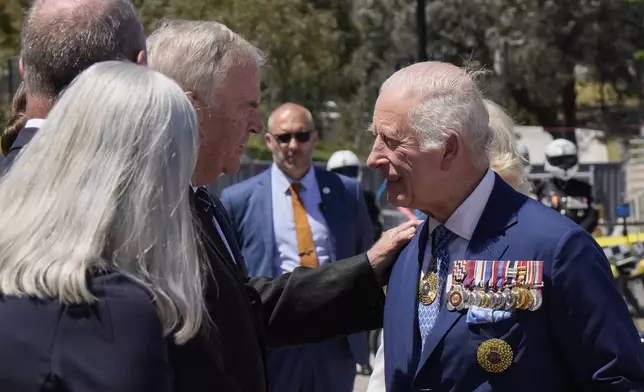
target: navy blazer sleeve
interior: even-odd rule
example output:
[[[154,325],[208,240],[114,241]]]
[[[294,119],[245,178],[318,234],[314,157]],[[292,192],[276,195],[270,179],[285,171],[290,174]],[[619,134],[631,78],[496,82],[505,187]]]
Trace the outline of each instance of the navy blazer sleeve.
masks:
[[[168,392],[172,390],[172,374],[167,357],[166,346],[161,323],[150,295],[143,289],[125,277],[113,275],[109,277],[99,278],[92,289],[99,300],[95,306],[80,305],[64,307],[52,347],[52,372],[63,390],[69,392]]]
[[[560,347],[560,353],[569,365],[569,369],[584,390],[605,391],[625,391],[644,390],[644,350],[633,322],[630,317],[625,302],[616,289],[608,262],[602,250],[590,235],[579,227],[574,227],[562,238],[557,249],[552,269],[548,319],[556,347]]]

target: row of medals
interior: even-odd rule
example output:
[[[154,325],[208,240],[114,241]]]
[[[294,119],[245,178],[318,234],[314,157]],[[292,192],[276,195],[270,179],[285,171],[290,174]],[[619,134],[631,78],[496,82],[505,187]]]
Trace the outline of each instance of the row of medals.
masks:
[[[500,289],[490,288],[486,291],[483,287],[465,287],[460,284],[455,284],[448,293],[447,308],[451,311],[459,311],[474,306],[496,310],[507,310],[516,309],[534,311],[538,310],[541,306],[543,301],[541,292],[536,288],[523,285],[516,285],[512,287],[505,287]]]

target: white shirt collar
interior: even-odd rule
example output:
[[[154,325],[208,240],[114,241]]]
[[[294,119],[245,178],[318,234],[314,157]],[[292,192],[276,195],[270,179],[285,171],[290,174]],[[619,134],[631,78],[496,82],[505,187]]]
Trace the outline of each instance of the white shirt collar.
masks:
[[[36,118],[32,118],[26,121],[24,128],[40,128],[45,120],[44,119]]]
[[[285,193],[287,192],[292,183],[298,182],[302,185],[304,190],[311,190],[319,188],[316,180],[314,168],[312,163],[307,173],[304,176],[300,181],[295,181],[290,178],[279,169],[276,164],[273,163],[271,166],[271,170],[272,182],[273,186]]]
[[[445,223],[445,227],[463,239],[470,241],[474,231],[489,199],[495,182],[495,176],[493,171],[488,169],[483,178],[475,189],[460,206],[459,206]],[[436,227],[442,223],[430,217],[429,222],[430,235]]]

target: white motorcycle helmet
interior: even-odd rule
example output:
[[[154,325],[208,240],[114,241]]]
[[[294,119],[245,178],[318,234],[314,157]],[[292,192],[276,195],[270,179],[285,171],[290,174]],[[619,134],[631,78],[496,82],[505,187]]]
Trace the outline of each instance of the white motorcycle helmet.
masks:
[[[346,150],[341,150],[332,154],[327,163],[327,170],[360,180],[361,178],[361,166],[359,158],[352,151]]]
[[[524,165],[524,172],[526,176],[531,172],[530,158],[529,151],[526,145],[519,141],[517,141],[516,144],[516,148],[519,155]]]
[[[563,180],[568,180],[574,176],[579,170],[578,150],[576,145],[572,142],[566,139],[554,139],[546,148],[545,155],[546,161],[544,167],[545,170],[554,176]]]

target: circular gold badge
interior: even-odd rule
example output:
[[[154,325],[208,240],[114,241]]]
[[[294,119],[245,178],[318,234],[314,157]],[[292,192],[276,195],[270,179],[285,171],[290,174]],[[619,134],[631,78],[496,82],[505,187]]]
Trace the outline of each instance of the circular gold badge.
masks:
[[[491,373],[499,373],[504,371],[512,364],[513,358],[513,352],[511,346],[506,342],[500,339],[491,339],[481,343],[477,351],[477,361],[484,370]]]

